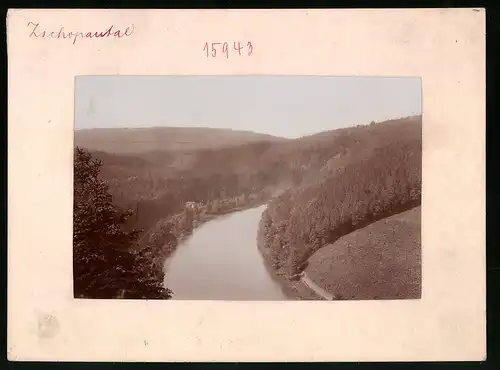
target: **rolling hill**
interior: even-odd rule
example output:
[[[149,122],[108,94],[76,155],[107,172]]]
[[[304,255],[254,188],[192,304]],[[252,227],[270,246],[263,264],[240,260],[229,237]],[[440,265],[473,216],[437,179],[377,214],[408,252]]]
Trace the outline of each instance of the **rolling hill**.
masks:
[[[75,145],[91,150],[96,150],[119,154],[134,154],[158,151],[170,151],[185,150],[210,149],[241,145],[246,143],[268,141],[272,142],[286,140],[282,138],[246,131],[200,127],[192,128],[170,127],[153,127],[149,128],[100,128],[75,130]]]
[[[399,214],[378,221],[344,236],[334,243],[320,249],[312,255],[305,271],[306,276],[322,288],[331,293],[335,299],[382,299],[419,298],[421,294],[421,207],[419,206]]]

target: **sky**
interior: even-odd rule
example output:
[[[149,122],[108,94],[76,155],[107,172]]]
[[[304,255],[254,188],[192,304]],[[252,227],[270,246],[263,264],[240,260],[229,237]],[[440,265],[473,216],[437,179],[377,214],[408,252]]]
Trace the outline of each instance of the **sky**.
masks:
[[[132,128],[161,126],[226,128],[251,131],[289,138],[295,138],[329,130],[377,121],[405,117],[421,113],[421,79],[414,77],[341,77],[318,76],[77,76],[75,86],[75,129],[128,127]]]

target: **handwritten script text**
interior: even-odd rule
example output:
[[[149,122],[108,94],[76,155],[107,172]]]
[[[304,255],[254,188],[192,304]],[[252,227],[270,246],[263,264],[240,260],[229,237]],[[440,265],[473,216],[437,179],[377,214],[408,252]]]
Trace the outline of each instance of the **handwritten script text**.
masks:
[[[111,37],[118,38],[129,36],[134,32],[134,25],[129,26],[124,30],[115,28],[114,24],[103,31],[90,31],[86,32],[73,30],[68,32],[63,26],[57,31],[44,30],[39,28],[39,23],[29,21],[27,26],[31,31],[29,38],[50,39],[67,39],[72,40],[73,46],[78,38],[107,38]]]

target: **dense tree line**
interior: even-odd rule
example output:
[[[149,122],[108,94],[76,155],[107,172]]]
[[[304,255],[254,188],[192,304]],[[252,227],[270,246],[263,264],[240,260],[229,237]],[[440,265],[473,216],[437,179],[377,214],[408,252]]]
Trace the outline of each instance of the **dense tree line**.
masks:
[[[170,292],[164,288],[152,274],[147,266],[148,262],[143,255],[131,253],[132,248],[138,237],[138,231],[134,230],[130,231],[125,230],[124,226],[127,219],[132,216],[132,212],[128,210],[121,210],[114,204],[106,182],[99,177],[102,162],[93,158],[90,153],[77,147],[74,153],[74,179],[73,258],[74,296],[78,298],[170,298]]]
[[[356,150],[351,146],[339,156],[334,170],[327,176],[308,186],[292,189],[272,200],[263,215],[261,223],[261,243],[275,268],[280,269],[290,276],[301,272],[306,266],[305,261],[318,249],[357,229],[393,214],[405,211],[419,205],[421,201],[421,121],[401,122],[409,135],[399,135],[393,140],[372,140],[373,136],[366,138],[362,150]],[[367,130],[372,135],[377,127],[379,137],[390,137],[394,135],[393,128],[398,126],[370,125]],[[357,155],[347,155],[353,151]]]

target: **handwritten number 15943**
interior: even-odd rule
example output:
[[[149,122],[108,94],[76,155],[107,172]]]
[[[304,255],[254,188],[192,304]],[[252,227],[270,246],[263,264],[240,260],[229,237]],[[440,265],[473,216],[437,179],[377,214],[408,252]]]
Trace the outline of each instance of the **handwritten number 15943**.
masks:
[[[240,56],[245,54],[249,56],[253,53],[253,44],[249,41],[245,44],[241,44],[241,42],[233,42],[232,48],[228,42],[216,42],[210,43],[206,42],[203,49],[207,58],[211,57],[215,58],[220,56],[228,59],[230,55],[236,54]]]

